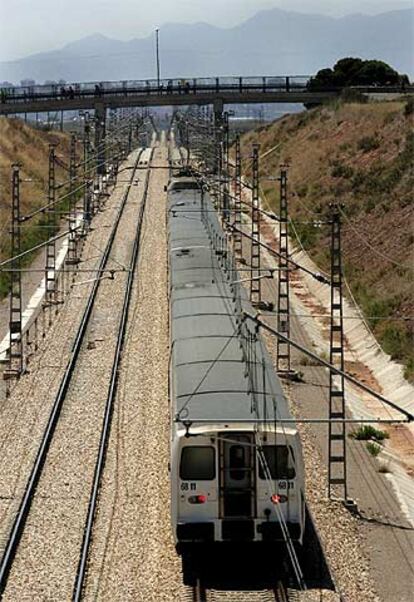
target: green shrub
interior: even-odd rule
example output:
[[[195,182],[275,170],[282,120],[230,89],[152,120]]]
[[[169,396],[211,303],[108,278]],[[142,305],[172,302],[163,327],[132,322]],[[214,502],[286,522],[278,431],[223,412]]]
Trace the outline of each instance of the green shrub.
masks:
[[[341,94],[341,100],[345,103],[359,103],[364,104],[368,102],[368,97],[355,89],[349,88],[344,88]]]
[[[411,95],[406,101],[404,108],[404,115],[407,117],[412,114],[414,113],[414,99]]]
[[[364,152],[369,152],[376,149],[380,147],[380,142],[376,136],[364,136],[358,141],[357,146],[358,150],[362,150]]]
[[[299,363],[303,366],[319,366],[322,364],[315,359],[309,356],[302,356]]]
[[[306,197],[308,190],[308,185],[306,184],[302,184],[304,185],[299,185],[296,189],[297,195],[301,198]]]
[[[401,360],[405,356],[406,352],[412,351],[412,347],[413,343],[412,336],[405,328],[403,324],[397,324],[387,323],[384,328],[380,338],[384,351],[390,355],[392,359]]]
[[[295,229],[304,247],[308,248],[314,245],[317,241],[319,233],[316,227],[312,224],[297,222],[294,220],[292,220]],[[295,233],[293,228],[289,225],[289,234],[295,239]]]
[[[331,176],[335,178],[340,178],[338,177],[350,179],[354,174],[354,169],[350,166],[345,165],[337,162],[331,171]]]
[[[413,355],[407,359],[405,363],[404,372],[404,378],[408,380],[410,382],[414,382],[414,355]]]
[[[371,425],[364,425],[360,427],[355,431],[350,433],[349,436],[354,439],[359,440],[365,440],[370,441],[368,440],[382,441],[385,439],[389,438],[389,434],[387,432],[377,429]]]
[[[381,446],[376,443],[372,442],[368,442],[366,445],[366,447],[368,451],[373,457],[377,457],[381,451]]]

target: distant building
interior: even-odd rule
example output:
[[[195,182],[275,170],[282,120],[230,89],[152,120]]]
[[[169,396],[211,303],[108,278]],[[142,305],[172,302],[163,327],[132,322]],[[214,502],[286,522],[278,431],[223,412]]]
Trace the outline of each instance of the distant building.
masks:
[[[36,81],[32,79],[24,79],[20,81],[20,85],[23,87],[27,87],[34,86],[36,85]]]
[[[0,82],[0,88],[9,88],[13,87],[13,83],[12,83],[8,81],[4,81]]]

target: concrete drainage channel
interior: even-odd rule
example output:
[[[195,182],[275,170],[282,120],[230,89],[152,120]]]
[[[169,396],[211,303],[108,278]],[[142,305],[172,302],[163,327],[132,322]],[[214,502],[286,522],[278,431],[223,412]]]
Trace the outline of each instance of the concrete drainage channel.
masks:
[[[39,449],[5,548],[0,567],[0,593],[3,593],[8,585],[8,580],[19,545],[24,535],[26,523],[42,473],[47,463],[48,454],[71,383],[77,371],[79,357],[88,346],[87,334],[101,285],[101,280],[97,279],[94,283],[76,337],[69,360],[59,387]],[[107,398],[103,415],[96,417],[103,422],[100,431],[100,441],[96,457],[93,484],[88,505],[88,510],[74,591],[74,599],[80,599],[87,561],[87,556],[98,494],[100,477],[104,466],[106,444],[110,428],[112,405],[116,390],[118,369],[122,350],[135,269],[139,253],[141,228],[145,209],[150,173],[150,168],[146,176],[143,195],[139,211],[138,222],[123,298],[123,302],[118,325],[110,381],[105,383]],[[143,151],[138,155],[131,173],[131,177],[118,211],[117,216],[99,266],[98,273],[105,268],[115,241],[122,235],[119,226],[126,207],[129,195]]]

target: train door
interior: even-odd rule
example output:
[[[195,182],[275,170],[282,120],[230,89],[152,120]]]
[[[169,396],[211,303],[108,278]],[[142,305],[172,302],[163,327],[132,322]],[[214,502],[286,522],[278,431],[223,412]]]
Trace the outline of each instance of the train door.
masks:
[[[226,439],[220,441],[220,503],[221,519],[249,519],[255,517],[255,456],[251,434],[238,434],[226,433]]]

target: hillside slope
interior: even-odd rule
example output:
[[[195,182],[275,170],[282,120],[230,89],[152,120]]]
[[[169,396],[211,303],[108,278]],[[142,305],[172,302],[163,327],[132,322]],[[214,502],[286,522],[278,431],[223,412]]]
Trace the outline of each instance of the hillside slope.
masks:
[[[8,119],[0,116],[0,261],[10,255],[8,230],[9,230],[11,206],[11,163],[19,163],[21,167],[20,175],[21,179],[20,189],[21,207],[21,214],[24,215],[46,203],[47,195],[49,144],[56,144],[56,154],[67,164],[69,160],[70,138],[68,134],[53,131],[49,132],[41,131],[32,127],[17,119]],[[23,250],[47,239],[48,230],[45,226],[43,217],[39,217],[21,225],[22,241]],[[7,291],[7,277],[6,273],[0,273],[0,299]],[[58,183],[67,181],[68,175],[66,171],[57,166],[56,171],[56,179]]]
[[[329,216],[329,202],[343,203],[343,245],[345,274],[353,293],[386,352],[406,365],[406,375],[412,380],[414,376],[414,297],[413,293],[414,237],[413,202],[414,178],[413,166],[414,148],[413,114],[409,104],[402,101],[361,104],[336,103],[296,115],[287,116],[267,126],[246,134],[242,139],[243,155],[248,155],[252,142],[260,142],[260,154],[280,145],[262,161],[261,174],[278,175],[280,162],[289,164],[290,214],[304,247],[323,269],[329,270],[329,228],[312,223],[327,220]],[[274,210],[278,212],[279,196],[277,185],[262,179],[264,195]]]

